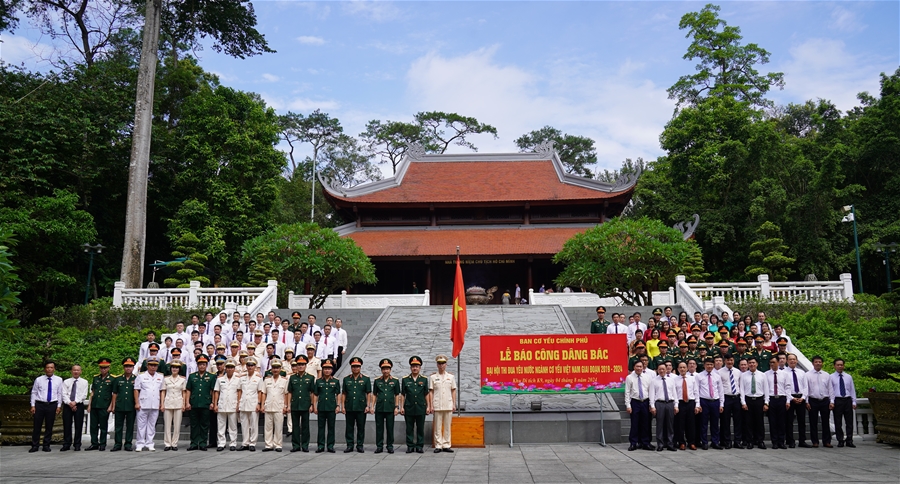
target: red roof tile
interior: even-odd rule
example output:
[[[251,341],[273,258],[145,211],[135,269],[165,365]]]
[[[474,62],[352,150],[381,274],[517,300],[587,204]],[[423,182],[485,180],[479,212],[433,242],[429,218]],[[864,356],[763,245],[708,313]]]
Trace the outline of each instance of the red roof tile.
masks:
[[[412,161],[400,185],[364,195],[352,197],[343,197],[335,193],[327,194],[338,201],[358,203],[423,203],[520,201],[606,199],[620,196],[624,193],[629,193],[631,189],[611,193],[561,182],[550,160],[535,161],[480,161],[442,162]]]
[[[427,230],[365,230],[351,233],[346,236],[352,238],[369,257],[406,256],[450,256],[455,254],[457,245],[461,247],[465,255],[505,255],[554,254],[560,251],[564,243],[574,235],[589,229],[585,227],[547,227],[531,226],[531,228],[453,229]]]

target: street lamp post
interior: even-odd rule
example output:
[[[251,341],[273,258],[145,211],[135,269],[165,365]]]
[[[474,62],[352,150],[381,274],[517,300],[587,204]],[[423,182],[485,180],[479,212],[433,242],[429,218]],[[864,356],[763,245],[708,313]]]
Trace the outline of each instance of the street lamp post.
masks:
[[[889,257],[890,259],[890,254],[895,253],[899,244],[895,242],[888,244],[876,243],[875,247],[877,251],[882,253],[884,257],[884,264],[886,268],[886,272],[888,292],[892,292],[892,284],[890,266]]]
[[[85,306],[89,302],[90,286],[92,276],[92,272],[94,257],[95,254],[100,254],[105,247],[100,244],[94,245],[86,243],[82,245],[84,252],[90,254],[89,263],[89,267],[88,274],[85,291],[85,297],[84,302]]]
[[[859,292],[864,294],[862,275],[860,252],[859,248],[857,228],[854,205],[843,206],[844,212],[849,214],[842,218],[842,222],[852,222],[853,226],[855,251],[856,252],[857,268],[859,283]]]

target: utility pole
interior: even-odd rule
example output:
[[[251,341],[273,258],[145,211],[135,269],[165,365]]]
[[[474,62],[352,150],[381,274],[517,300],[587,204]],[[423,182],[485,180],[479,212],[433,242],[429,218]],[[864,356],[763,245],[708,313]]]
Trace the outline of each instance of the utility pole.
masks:
[[[864,294],[862,275],[860,252],[859,248],[857,226],[855,212],[855,206],[853,205],[843,206],[844,213],[850,212],[842,220],[842,222],[852,222],[853,225],[854,241],[856,256],[858,277],[859,281],[859,292]]]

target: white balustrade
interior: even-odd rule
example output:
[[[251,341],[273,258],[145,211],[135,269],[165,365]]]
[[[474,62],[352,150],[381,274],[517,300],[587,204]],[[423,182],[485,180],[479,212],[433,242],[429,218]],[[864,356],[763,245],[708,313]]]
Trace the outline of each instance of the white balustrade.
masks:
[[[726,302],[744,303],[754,300],[820,302],[848,300],[852,300],[852,280],[850,274],[842,274],[839,281],[806,281],[770,282],[768,274],[758,275],[758,282],[747,282],[685,283],[701,301],[711,301],[715,297],[723,297]]]
[[[430,290],[425,290],[423,294],[348,294],[345,290],[339,295],[329,295],[325,300],[321,308],[325,309],[358,308],[363,309],[379,309],[391,306],[430,306]],[[288,297],[288,307],[293,308],[306,308],[310,306],[311,295],[294,294],[291,290]]]
[[[216,308],[235,307],[258,308],[266,307],[265,312],[276,307],[277,293],[277,281],[269,281],[269,286],[262,288],[203,288],[198,281],[190,281],[190,288],[126,288],[124,282],[115,282],[113,301],[113,307],[132,306],[163,309],[175,307],[192,308]]]

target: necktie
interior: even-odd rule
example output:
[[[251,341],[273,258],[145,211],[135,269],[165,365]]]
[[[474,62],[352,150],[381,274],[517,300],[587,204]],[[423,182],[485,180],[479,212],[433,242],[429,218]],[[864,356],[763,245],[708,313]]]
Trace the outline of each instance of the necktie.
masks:
[[[286,341],[286,330],[285,332],[282,336],[282,343],[285,343]]]
[[[75,402],[76,396],[77,383],[77,379],[72,381],[74,382],[73,383],[72,388],[70,394],[70,402]]]
[[[751,389],[750,394],[755,395],[757,391],[756,384],[755,376],[755,372],[751,372]]]
[[[294,353],[296,356],[298,349],[299,343],[295,342]]]
[[[269,334],[267,333],[265,336],[265,340],[266,344],[268,342],[268,338]]]
[[[709,396],[712,400],[713,399],[715,398],[713,390],[713,386],[712,382],[711,375],[710,373],[707,373],[708,381],[709,392]]]
[[[48,376],[48,387],[47,396],[46,400],[48,403],[52,401],[52,377]],[[843,390],[843,380],[841,383],[841,387]],[[843,393],[842,391],[842,395],[843,397]]]
[[[733,371],[729,369],[729,377],[732,395],[737,393],[733,376]]]
[[[618,325],[616,322],[615,329],[615,333],[618,334]]]
[[[667,403],[669,400],[669,396],[667,388],[666,378],[662,376],[662,382],[664,394],[664,399]]]
[[[325,338],[325,344],[327,348],[327,341],[328,335],[326,335]]]
[[[774,373],[773,371],[774,383],[774,394],[777,398],[778,394],[779,396],[778,391],[777,372],[776,370]]]
[[[794,392],[795,393],[800,393],[799,391],[799,387],[797,375],[795,369],[792,369],[793,376]]]
[[[840,396],[842,397],[846,397],[846,389],[845,384],[843,378],[843,374],[839,372],[839,386]]]
[[[644,399],[643,386],[642,387],[641,376],[639,375],[637,376],[639,391],[639,399],[642,400]]]
[[[682,379],[682,398],[684,402],[688,402],[688,389],[685,376]]]

